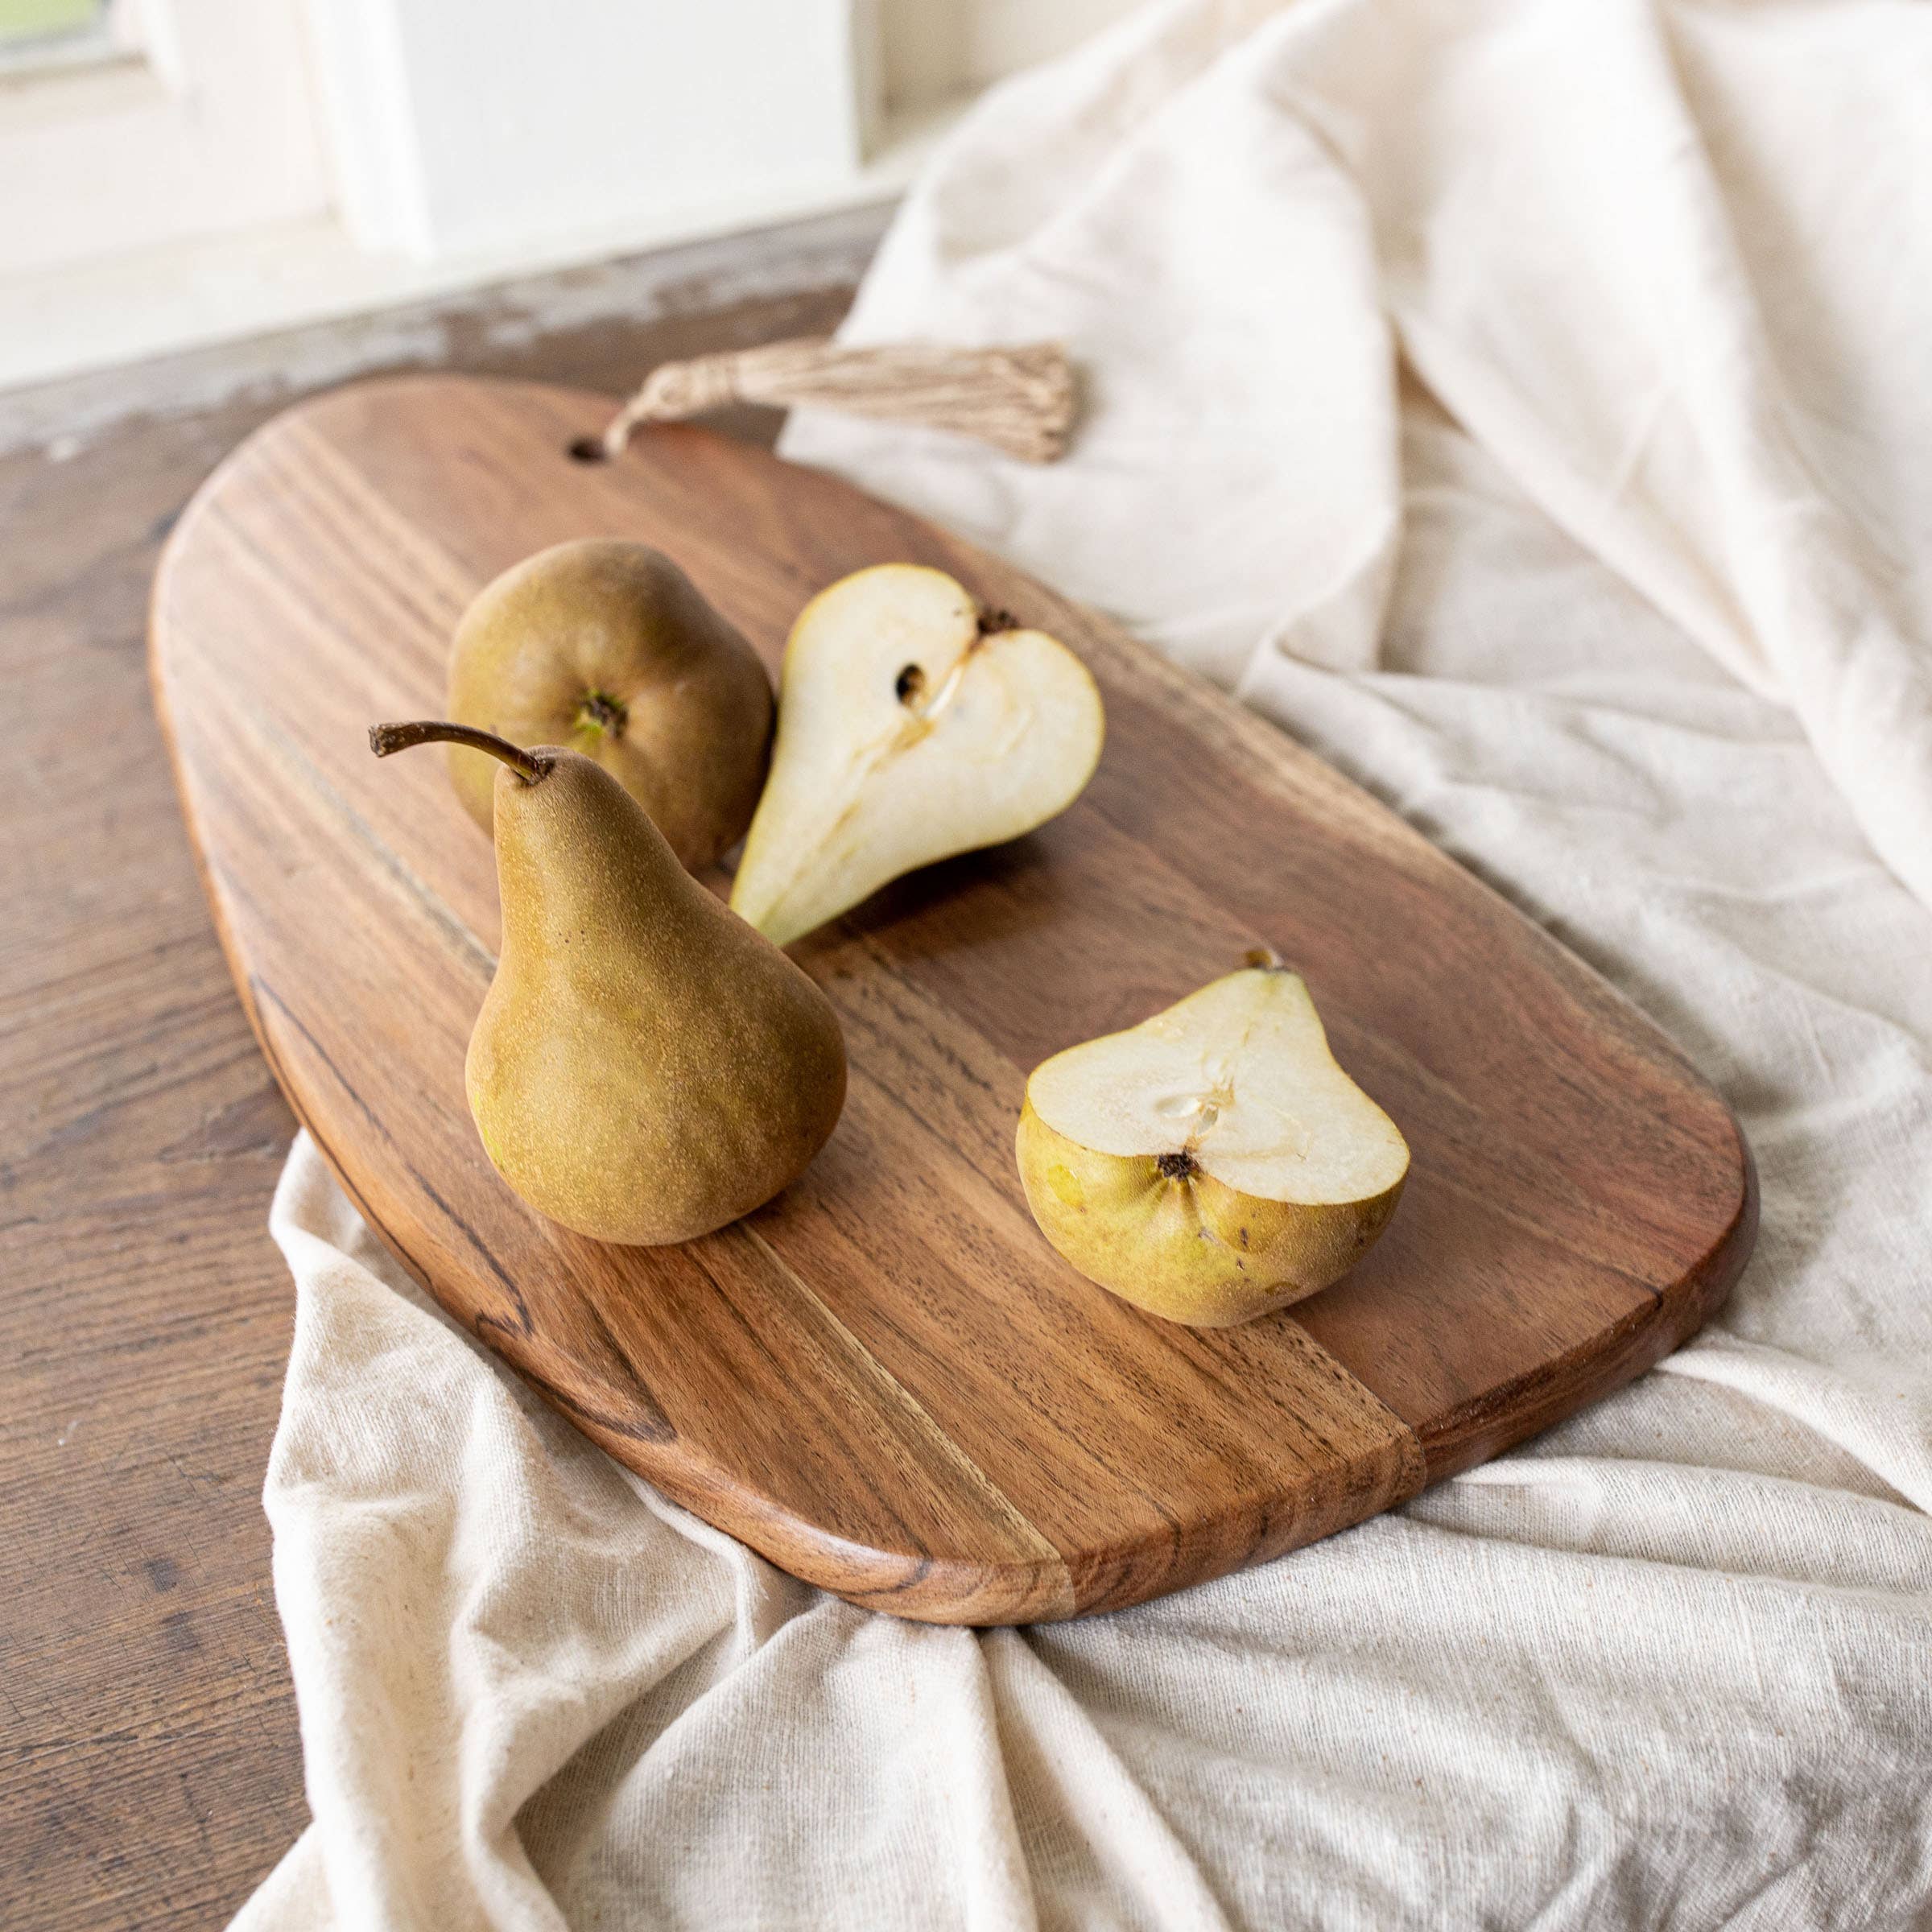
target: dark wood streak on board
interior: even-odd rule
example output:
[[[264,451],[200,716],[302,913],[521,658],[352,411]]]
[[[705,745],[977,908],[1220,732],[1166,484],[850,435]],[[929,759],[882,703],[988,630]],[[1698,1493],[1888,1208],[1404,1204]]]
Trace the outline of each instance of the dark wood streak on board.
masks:
[[[219,927],[278,1078],[370,1218],[440,1298],[615,1456],[790,1570],[859,1601],[939,1621],[1010,1622],[1122,1607],[1358,1523],[1637,1374],[1703,1319],[1743,1264],[1756,1217],[1749,1155],[1727,1109],[1646,1021],[1503,900],[1283,735],[997,560],[836,482],[691,428],[646,432],[619,464],[580,466],[562,455],[609,407],[601,397],[533,386],[423,378],[343,391],[279,419],[223,465],[171,536],[153,606],[155,680]],[[803,597],[861,564],[906,558],[952,570],[984,601],[1060,634],[1094,669],[1109,705],[1109,747],[1088,797],[1033,837],[895,886],[795,950],[842,1013],[854,1066],[845,1119],[811,1171],[751,1220],[679,1251],[616,1250],[568,1235],[526,1212],[489,1169],[462,1103],[462,1054],[497,930],[492,858],[430,758],[378,768],[362,740],[371,719],[436,709],[447,631],[470,592],[514,559],[566,536],[638,536],[667,549],[774,664]],[[1073,1275],[1031,1226],[1010,1146],[1026,1068],[1047,1051],[1138,1018],[1228,968],[1251,946],[1271,945],[1309,976],[1343,1059],[1406,1129],[1416,1154],[1411,1188],[1387,1236],[1348,1280],[1294,1311],[1234,1331],[1196,1334],[1146,1318]]]

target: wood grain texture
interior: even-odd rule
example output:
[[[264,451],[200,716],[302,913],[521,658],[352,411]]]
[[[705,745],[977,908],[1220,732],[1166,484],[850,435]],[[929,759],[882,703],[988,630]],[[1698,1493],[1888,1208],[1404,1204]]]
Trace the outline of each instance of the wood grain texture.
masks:
[[[933,1620],[993,1624],[1123,1606],[1331,1534],[1505,1446],[1643,1368],[1700,1323],[1743,1265],[1756,1218],[1750,1159],[1728,1111],[1655,1031],[1583,966],[1385,810],[1268,725],[994,559],[839,484],[693,429],[648,431],[617,464],[573,464],[563,452],[601,424],[607,400],[556,389],[425,378],[345,390],[279,418],[230,458],[181,520],[158,577],[151,627],[156,693],[229,960],[275,1075],[366,1215],[437,1295],[613,1455],[792,1571],[862,1603]],[[599,534],[638,537],[667,549],[775,666],[791,617],[816,588],[861,565],[902,558],[949,569],[979,597],[1064,638],[1095,671],[1108,704],[1108,751],[1083,801],[1034,836],[906,879],[794,949],[840,1011],[853,1072],[840,1130],[801,1182],[750,1220],[675,1250],[610,1249],[567,1233],[523,1209],[482,1156],[463,1100],[462,1056],[498,939],[492,856],[430,756],[377,767],[363,737],[371,720],[434,712],[451,625],[482,581],[543,544]],[[1305,974],[1342,1061],[1406,1131],[1415,1164],[1391,1230],[1351,1278],[1293,1311],[1234,1331],[1191,1332],[1143,1315],[1075,1276],[1033,1228],[1014,1172],[1011,1141],[1026,1071],[1058,1047],[1140,1019],[1231,967],[1251,946],[1271,945]]]
[[[404,316],[344,321],[1,398],[0,498],[0,1925],[47,1932],[184,1932],[224,1924],[308,1822],[295,1704],[270,1582],[270,1538],[260,1497],[289,1345],[291,1285],[266,1228],[270,1197],[295,1125],[252,1037],[215,937],[184,828],[146,678],[146,609],[161,543],[191,493],[229,449],[312,382],[434,353],[493,370],[621,389],[658,358],[831,328],[844,312],[874,233],[842,217],[526,284],[445,298]],[[744,434],[770,439],[778,419],[747,410],[731,418]],[[85,432],[53,456],[35,444],[39,433]]]

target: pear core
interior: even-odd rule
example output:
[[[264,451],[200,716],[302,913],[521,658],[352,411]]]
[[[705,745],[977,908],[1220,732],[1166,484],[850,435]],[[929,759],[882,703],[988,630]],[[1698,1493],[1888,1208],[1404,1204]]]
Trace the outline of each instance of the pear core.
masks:
[[[1195,1325],[1224,1326],[1286,1305],[1327,1286],[1365,1252],[1393,1213],[1409,1166],[1409,1149],[1394,1124],[1335,1063],[1306,985],[1295,973],[1268,966],[1233,972],[1134,1028],[1075,1046],[1044,1063],[1030,1077],[1016,1144],[1022,1179],[1034,1218],[1059,1253],[1089,1278],[1156,1314]]]

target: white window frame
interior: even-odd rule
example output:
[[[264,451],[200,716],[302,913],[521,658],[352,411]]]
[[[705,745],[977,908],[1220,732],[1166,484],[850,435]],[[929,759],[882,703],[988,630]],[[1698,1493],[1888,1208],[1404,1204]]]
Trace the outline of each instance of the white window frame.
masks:
[[[95,64],[0,74],[0,389],[751,226],[883,200],[902,188],[931,143],[984,85],[1123,14],[1138,0],[117,0],[116,29],[134,48]]]

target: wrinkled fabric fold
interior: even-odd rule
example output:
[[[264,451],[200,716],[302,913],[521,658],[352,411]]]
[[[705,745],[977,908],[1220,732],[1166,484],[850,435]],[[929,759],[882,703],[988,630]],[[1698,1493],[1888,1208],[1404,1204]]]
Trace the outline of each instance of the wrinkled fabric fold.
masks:
[[[1162,5],[988,98],[947,142],[890,234],[848,326],[851,339],[1066,340],[1087,374],[1086,424],[1064,463],[1034,471],[939,436],[801,415],[782,447],[984,541],[1224,685],[1376,793],[1601,971],[1672,1036],[1736,1110],[1759,1162],[1764,1215],[1757,1253],[1719,1318],[1658,1370],[1541,1438],[1356,1530],[1257,1569],[1104,1619],[985,1635],[894,1622],[810,1591],[633,1480],[525,1392],[400,1274],[299,1140],[272,1217],[296,1283],[296,1334],[266,1493],[315,1822],[237,1922],[248,1932],[423,1927],[1498,1928],[1914,1927],[1932,1911],[1932,707],[1926,686],[1932,593],[1932,13],[1903,3],[1638,5],[1633,0],[1306,0],[1290,5]]]

